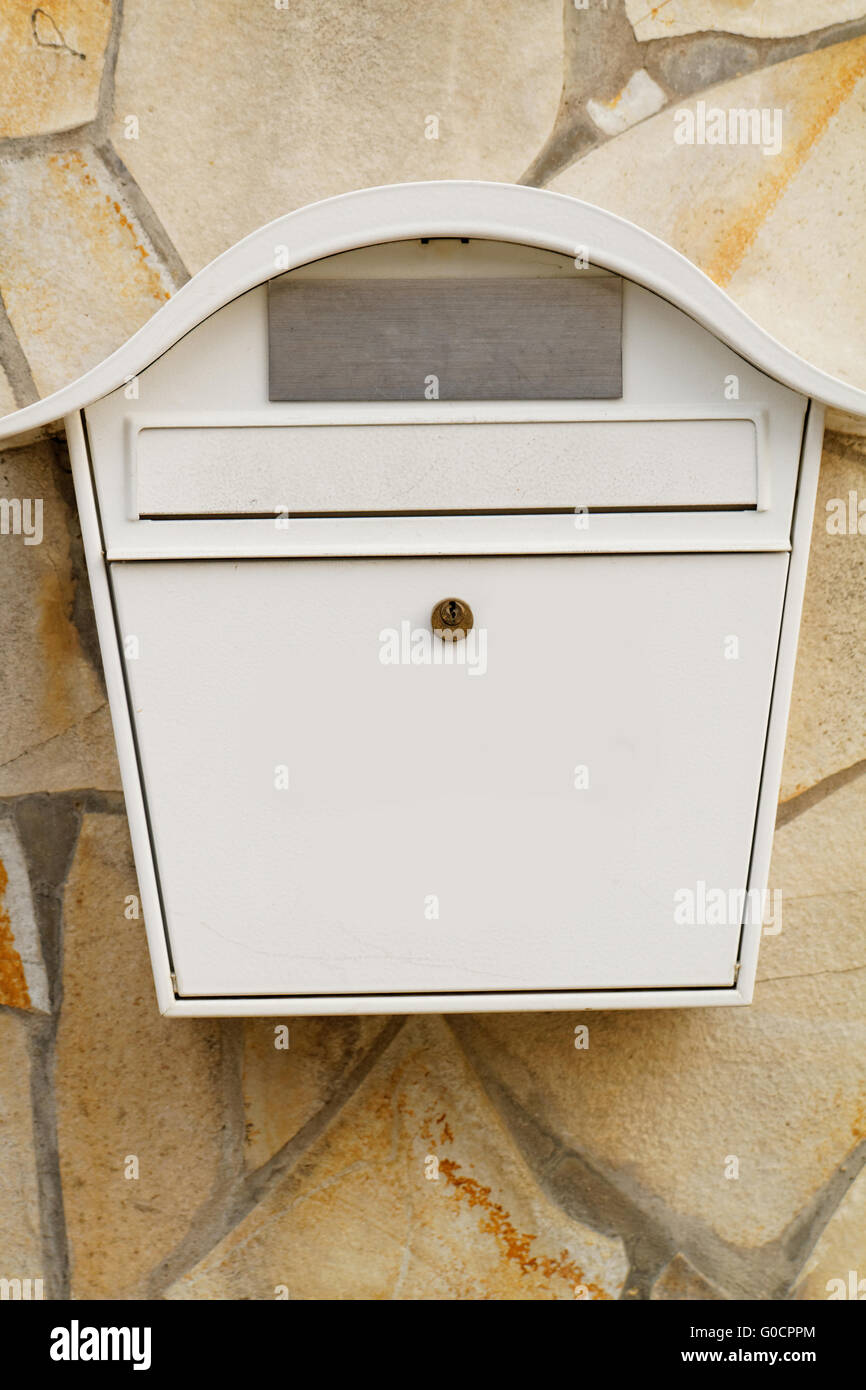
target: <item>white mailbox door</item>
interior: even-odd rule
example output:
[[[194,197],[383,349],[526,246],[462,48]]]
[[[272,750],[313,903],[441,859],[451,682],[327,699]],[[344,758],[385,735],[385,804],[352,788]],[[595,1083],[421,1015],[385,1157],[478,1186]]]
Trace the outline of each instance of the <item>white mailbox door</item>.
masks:
[[[158,809],[151,830],[180,996],[363,994],[729,986],[734,977],[788,557],[762,553],[481,558],[130,562],[111,566],[121,633],[131,653],[126,670],[146,797]],[[437,664],[429,617],[436,602],[454,595],[470,603],[476,624],[459,664]]]

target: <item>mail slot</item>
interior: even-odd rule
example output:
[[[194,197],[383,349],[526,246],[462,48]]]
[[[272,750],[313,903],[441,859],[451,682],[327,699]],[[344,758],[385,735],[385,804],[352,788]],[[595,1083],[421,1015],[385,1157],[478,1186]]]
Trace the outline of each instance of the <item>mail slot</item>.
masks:
[[[302,425],[267,428],[147,428],[137,435],[138,508],[142,517],[205,516],[310,515],[531,511],[574,511],[576,497],[588,508],[628,510],[757,506],[756,430],[751,420],[502,422],[492,419],[482,424],[404,424]]]
[[[767,877],[826,403],[863,414],[864,394],[820,373],[773,341],[693,266],[636,227],[583,203],[526,187],[439,182],[370,190],[304,208],[261,230],[195,277],[126,347],[80,382],[12,418],[5,430],[64,415],[160,1008],[172,1016],[692,1006],[749,1003],[766,912]]]

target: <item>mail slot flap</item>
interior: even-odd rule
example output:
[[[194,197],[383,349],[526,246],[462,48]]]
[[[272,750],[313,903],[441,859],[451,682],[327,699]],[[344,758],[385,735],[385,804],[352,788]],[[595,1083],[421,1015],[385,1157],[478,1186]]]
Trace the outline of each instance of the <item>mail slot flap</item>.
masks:
[[[263,516],[283,511],[298,515],[535,511],[736,508],[754,508],[757,503],[756,430],[749,419],[694,419],[688,420],[546,421],[498,421],[482,423],[293,425],[289,427],[148,427],[138,431],[136,452],[138,513],[143,518]]]

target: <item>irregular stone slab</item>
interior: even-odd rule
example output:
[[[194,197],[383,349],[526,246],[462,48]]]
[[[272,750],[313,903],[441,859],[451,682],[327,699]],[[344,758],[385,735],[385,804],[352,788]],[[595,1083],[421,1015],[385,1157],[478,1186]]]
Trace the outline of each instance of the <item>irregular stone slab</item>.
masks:
[[[606,135],[613,136],[620,134],[633,125],[659,111],[666,101],[665,93],[643,68],[632,74],[628,82],[611,102],[591,100],[587,101],[587,110],[595,125]]]
[[[800,1281],[793,1297],[800,1300],[831,1299],[866,1299],[866,1169],[863,1169],[830,1219],[804,1268]]]
[[[685,1301],[701,1301],[726,1300],[726,1295],[694,1268],[685,1256],[679,1252],[659,1275],[652,1287],[649,1298],[653,1301],[670,1300]]]
[[[465,1038],[471,1057],[509,1090],[541,1126],[558,1135],[640,1205],[657,1214],[659,1201],[668,1205],[664,1221],[685,1235],[706,1226],[728,1243],[748,1252],[778,1238],[865,1133],[862,1056],[866,1041],[866,970],[790,977],[780,944],[775,979],[759,985],[755,1002],[750,1007],[573,1014],[486,1016],[468,1020]],[[577,1024],[589,1027],[589,1048],[576,1050],[573,1033]],[[833,915],[823,925],[823,934],[846,933]]]
[[[243,1090],[246,1121],[245,1161],[250,1169],[258,1168],[301,1130],[335,1094],[381,1032],[387,1019],[375,1017],[293,1018],[282,1021],[250,1018],[244,1020]]]
[[[866,386],[862,344],[866,337],[866,283],[855,271],[862,261],[862,229],[866,216],[866,185],[859,175],[866,104],[866,37],[817,51],[714,88],[701,97],[669,108],[588,154],[552,180],[550,187],[603,206],[647,228],[698,264],[753,317],[788,346],[832,374]],[[765,156],[761,144],[677,144],[675,134],[686,129],[677,111],[697,112],[698,99],[710,108],[781,110],[781,152]]]
[[[866,587],[866,509],[860,518],[856,509],[866,502],[866,439],[829,433],[825,436],[788,728],[780,796],[783,802],[866,757],[866,633],[863,616]]]
[[[444,1023],[435,1017],[412,1017],[331,1127],[246,1219],[167,1292],[173,1298],[422,1299],[528,1299],[617,1298],[628,1267],[622,1243],[591,1231],[551,1205],[541,1193]]]
[[[72,129],[96,118],[106,45],[111,27],[112,7],[103,0],[53,0],[49,7],[34,7],[30,0],[5,0],[0,13],[0,51],[3,55],[4,98],[0,115],[0,138],[41,134]]]
[[[52,443],[45,441],[0,454],[0,497],[21,504],[19,534],[13,533],[18,513],[10,510],[10,534],[1,537],[5,597],[0,609],[0,646],[4,658],[0,665],[0,796],[83,787],[113,789],[120,785],[107,705],[101,679],[84,650],[73,616],[76,606],[76,584],[71,565],[70,532],[78,523],[60,488]]]
[[[74,379],[125,342],[168,298],[172,287],[146,236],[98,157],[84,149],[1,162],[0,182],[0,287],[11,323],[26,354],[39,391],[45,395]]]
[[[836,790],[776,830],[770,873],[770,885],[781,893],[781,933],[765,935],[759,960],[759,978],[768,980],[795,975],[806,977],[813,973],[866,971],[866,859],[862,850],[866,840],[866,773]]]
[[[32,1121],[28,1048],[22,1019],[11,1013],[0,1013],[0,1278],[36,1281],[44,1278],[41,1247],[37,1182]],[[31,1282],[31,1296],[38,1296],[36,1286]]]
[[[862,17],[866,12],[864,0],[762,0],[756,4],[745,0],[667,0],[655,5],[645,0],[626,0],[626,12],[639,41],[689,34],[709,30],[762,38],[793,36],[812,32],[827,26]]]
[[[114,143],[192,272],[258,226],[303,204],[352,189],[403,181],[450,178],[518,181],[549,135],[558,108],[563,78],[563,22],[561,0],[501,0],[492,16],[487,0],[455,0],[445,16],[437,7],[415,6],[409,20],[404,0],[380,0],[374,5],[346,5],[340,0],[295,0],[281,9],[270,3],[250,6],[242,0],[201,0],[179,22],[171,0],[126,0],[116,78]],[[138,120],[137,139],[127,138],[130,115]]]
[[[125,819],[116,815],[86,814],[64,901],[64,996],[57,1044],[56,1085],[60,1163],[71,1264],[71,1289],[73,1298],[121,1298],[145,1296],[149,1274],[187,1233],[197,1210],[210,1196],[221,1168],[225,1125],[220,1024],[213,1020],[168,1020],[158,1015],[142,920],[125,919],[125,900],[138,892]]]
[[[806,130],[799,132],[792,121],[781,159],[789,161],[790,173],[783,167],[770,199],[735,229],[744,255],[729,241],[724,253],[733,269],[727,290],[757,322],[774,325],[774,333],[803,357],[829,372],[860,385],[866,384],[866,360],[862,349],[866,334],[866,290],[862,276],[854,272],[863,259],[863,226],[866,219],[866,187],[862,178],[863,129],[866,122],[866,38],[828,50],[828,68],[822,80],[819,76],[823,54],[810,55],[803,65],[806,92],[797,94],[798,111],[806,116]],[[814,104],[814,139],[802,103],[804,98]],[[797,273],[784,255],[804,255],[804,264]]]
[[[21,845],[13,823],[8,820],[0,820],[0,1005],[45,1011],[51,1008],[38,928],[35,920],[29,878]]]

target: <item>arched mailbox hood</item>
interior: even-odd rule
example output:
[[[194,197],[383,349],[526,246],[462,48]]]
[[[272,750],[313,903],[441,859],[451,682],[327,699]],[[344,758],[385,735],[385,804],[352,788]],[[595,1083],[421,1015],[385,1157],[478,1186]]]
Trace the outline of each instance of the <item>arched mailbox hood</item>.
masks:
[[[589,261],[648,288],[679,307],[754,364],[789,387],[820,402],[857,415],[866,415],[866,392],[826,374],[783,346],[749,317],[711,279],[678,252],[643,229],[603,209],[568,196],[526,186],[475,181],[440,181],[376,187],[334,197],[296,210],[256,230],[199,272],[124,345],[72,384],[0,420],[0,440],[65,417],[115,389],[143,369],[216,310],[284,270],[362,246],[421,237],[472,237],[537,246],[572,257],[579,253]],[[277,247],[283,257],[275,268]]]
[[[605,211],[557,194],[512,185],[449,182],[373,188],[302,208],[255,232],[196,276],[124,346],[74,384],[0,422],[0,440],[64,418],[160,1009],[176,1016],[685,1006],[750,1002],[762,932],[780,929],[766,887],[826,405],[866,415],[866,394],[815,369],[769,337],[702,273],[659,240]]]

